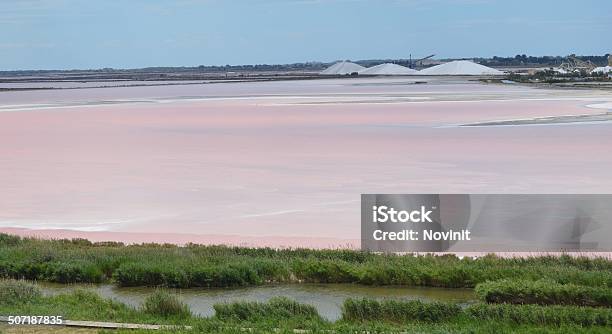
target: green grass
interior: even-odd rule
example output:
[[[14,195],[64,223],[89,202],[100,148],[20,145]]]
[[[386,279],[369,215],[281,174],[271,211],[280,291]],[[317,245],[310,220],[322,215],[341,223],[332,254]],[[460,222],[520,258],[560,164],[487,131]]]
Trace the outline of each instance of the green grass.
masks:
[[[441,302],[349,300],[344,304],[342,321],[330,322],[322,319],[313,307],[282,298],[263,303],[242,302],[215,305],[216,317],[198,318],[174,295],[166,291],[157,291],[139,307],[131,307],[84,290],[53,296],[43,296],[35,285],[24,281],[0,280],[0,315],[62,315],[65,319],[158,324],[177,324],[194,326],[196,332],[227,333],[243,333],[242,328],[250,328],[250,333],[268,333],[275,329],[282,333],[291,333],[296,328],[328,333],[331,329],[337,333],[374,332],[472,333],[607,333],[612,323],[610,291],[612,284],[612,261],[608,259],[559,256],[502,259],[491,255],[477,259],[460,259],[454,256],[397,256],[346,250],[275,249],[188,245],[184,247],[169,245],[145,244],[128,246],[114,242],[94,243],[82,239],[49,241],[23,238],[0,234],[0,277],[58,282],[112,282],[121,286],[190,287],[222,287],[301,282],[450,287],[475,287],[482,300],[495,304],[479,303],[467,306]]]
[[[449,319],[455,317],[461,313],[461,309],[458,305],[450,303],[434,302],[426,303],[418,300],[402,301],[391,300],[379,301],[363,298],[365,299],[348,299],[344,302],[342,310],[342,318],[347,321],[380,321],[403,322],[417,321],[430,322],[437,322]]]
[[[188,318],[192,315],[189,307],[180,300],[177,295],[171,293],[165,290],[158,289],[146,298],[142,306],[143,313],[160,316],[165,318],[169,317]]]
[[[44,296],[25,302],[21,301],[17,302],[8,302],[5,300],[0,300],[0,314],[5,315],[45,315],[62,316],[66,319],[75,320],[90,320],[145,323],[161,323],[164,319],[156,316],[148,315],[124,304],[103,298],[93,292],[85,290],[76,290],[68,294],[62,294],[54,296]]]
[[[0,301],[3,301],[5,303],[24,303],[32,301],[37,299],[41,297],[42,293],[40,288],[34,284],[26,281],[10,280],[0,280]]]
[[[601,326],[608,327],[612,326],[612,309],[606,308],[598,308],[571,306],[562,306],[554,305],[550,306],[530,305],[494,304],[476,304],[468,307],[465,311],[466,314],[477,320],[483,320],[503,322],[511,322],[517,324],[527,324],[543,326],[549,326],[572,325],[588,327],[591,326]]]
[[[380,301],[368,299],[357,300],[353,299],[348,299],[343,303],[342,318],[347,321],[383,321],[404,323],[409,322],[438,322],[452,320],[467,319],[474,322],[483,321],[509,322],[516,324],[527,324],[545,326],[573,325],[582,326],[612,326],[612,309],[570,306],[513,305],[509,304],[474,304],[462,309],[457,304],[440,302],[426,303],[414,300],[408,301],[400,301],[390,300]]]
[[[473,287],[479,283],[504,279],[536,280],[547,279],[562,284],[572,284],[595,287],[612,287],[612,261],[608,259],[573,258],[568,256],[502,259],[492,255],[476,259],[460,259],[454,256],[402,256],[378,254],[348,250],[327,250],[251,248],[189,245],[184,247],[169,245],[146,244],[125,246],[119,243],[92,243],[84,239],[50,241],[22,238],[0,234],[0,277],[68,283],[88,282],[113,282],[121,286],[154,286],[178,288],[195,287],[223,287],[257,285],[274,282],[353,283],[373,285],[400,285],[446,287]]]
[[[577,326],[565,326],[554,328],[546,328],[534,326],[499,324],[486,322],[476,324],[468,323],[438,324],[410,324],[402,326],[391,325],[384,323],[370,323],[358,325],[346,324],[310,329],[310,333],[316,334],[321,333],[328,334],[332,333],[343,334],[369,333],[384,334],[416,333],[455,334],[580,334],[584,333],[595,334],[609,334],[609,328],[584,328]],[[283,327],[275,328],[273,332],[269,327],[262,326],[252,327],[247,330],[239,327],[215,326],[207,325],[205,326],[196,326],[195,330],[173,331],[137,331],[133,330],[113,331],[101,331],[100,334],[139,334],[146,333],[169,334],[217,333],[224,334],[242,334],[247,333],[260,334],[268,334],[272,332],[282,334],[295,334],[293,328]]]
[[[214,307],[216,317],[223,320],[247,320],[249,321],[271,319],[282,320],[294,318],[298,318],[308,320],[315,320],[320,321],[321,319],[317,311],[313,306],[299,303],[284,297],[275,297],[265,303],[257,302],[239,302],[224,304],[215,304]]]
[[[302,304],[283,298],[274,299],[266,303],[256,303],[246,302],[214,305],[218,315],[211,318],[202,318],[189,314],[166,314],[147,312],[145,307],[131,307],[121,303],[103,298],[91,291],[77,290],[69,293],[53,296],[38,296],[19,302],[0,300],[0,315],[62,315],[65,319],[194,326],[193,330],[156,331],[155,333],[243,333],[245,328],[250,328],[249,333],[269,333],[277,329],[281,333],[293,333],[293,329],[307,329],[317,333],[327,333],[331,330],[337,333],[374,332],[396,333],[401,332],[438,333],[608,333],[612,322],[612,309],[563,306],[505,305],[475,304],[463,309],[452,303],[426,303],[411,301],[387,301],[377,302],[369,300],[346,301],[343,319],[335,322],[326,321],[310,306]],[[129,331],[129,333],[143,333],[148,331]]]
[[[558,304],[563,305],[595,306],[608,307],[612,307],[612,288],[608,287],[591,287],[572,284],[560,284],[554,281],[548,280],[529,281],[523,280],[513,280],[505,279],[503,280],[486,282],[478,284],[475,290],[480,299],[489,303],[533,304],[548,305]]]

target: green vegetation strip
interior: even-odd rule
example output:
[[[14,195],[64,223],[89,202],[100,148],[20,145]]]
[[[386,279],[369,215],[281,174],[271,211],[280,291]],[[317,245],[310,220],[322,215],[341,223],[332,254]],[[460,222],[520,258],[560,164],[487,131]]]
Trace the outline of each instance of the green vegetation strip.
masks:
[[[294,318],[298,317],[303,319],[312,320],[322,320],[316,309],[310,305],[301,304],[284,297],[276,297],[266,303],[256,302],[238,302],[226,304],[214,304],[216,318],[226,320],[264,320],[268,318],[284,319],[285,318]]]
[[[443,256],[403,256],[378,254],[349,250],[327,250],[251,248],[191,245],[181,247],[170,245],[147,244],[126,246],[119,243],[94,243],[81,239],[49,241],[17,237],[0,233],[0,277],[67,283],[84,283],[113,282],[121,286],[154,286],[178,288],[197,287],[227,287],[292,282],[333,283],[355,283],[371,285],[399,285],[449,287],[473,287],[480,283],[504,279],[536,280],[545,279],[561,284],[571,284],[594,287],[612,287],[612,261],[601,258],[575,258],[567,256],[556,257],[550,256],[526,258],[499,258],[491,255],[476,259],[465,258],[461,259],[451,255]]]
[[[170,313],[156,312],[162,307],[152,308],[146,305],[156,301],[155,294],[147,298],[144,304],[139,310],[124,304],[110,299],[106,299],[92,291],[81,289],[69,293],[50,296],[43,296],[40,289],[37,285],[25,281],[7,280],[0,280],[0,315],[27,315],[56,316],[60,315],[69,320],[100,321],[107,321],[127,323],[156,324],[178,324],[187,318],[192,317],[190,312],[187,317],[182,313],[183,307],[178,311]],[[171,301],[162,301],[166,303],[171,303]],[[175,299],[175,295],[170,296]]]
[[[0,280],[0,291],[11,291],[0,298],[0,315],[62,315],[64,319],[107,322],[175,326],[190,326],[195,332],[230,333],[249,327],[249,332],[270,332],[272,328],[282,332],[292,332],[296,329],[314,332],[360,332],[366,330],[370,332],[475,333],[548,333],[606,333],[612,325],[612,309],[587,307],[496,304],[479,303],[462,307],[453,303],[428,303],[412,300],[408,301],[357,299],[347,299],[343,305],[342,320],[331,322],[324,320],[312,306],[301,304],[285,298],[275,298],[266,303],[241,302],[215,305],[216,315],[210,318],[204,318],[193,315],[177,296],[167,291],[159,291],[146,298],[142,306],[137,308],[104,298],[90,291],[80,290],[54,296],[42,296],[38,287],[25,281]]]
[[[604,307],[612,307],[612,288],[606,287],[591,287],[572,284],[560,284],[554,281],[548,280],[529,281],[525,280],[515,280],[505,279],[503,280],[486,282],[478,284],[475,290],[480,299],[489,303],[533,304],[548,305],[558,304],[563,305],[595,306]]]
[[[464,317],[473,321],[490,320],[520,324],[527,324],[549,326],[555,326],[571,324],[583,326],[612,326],[612,309],[569,306],[510,305],[506,304],[497,305],[485,304],[478,304],[470,305],[463,309],[451,303],[426,303],[419,301],[395,301],[391,300],[379,301],[367,299],[356,300],[348,298],[343,305],[343,319],[349,321],[370,320],[381,320],[393,322],[407,322],[414,321],[435,322]]]
[[[476,304],[468,307],[465,312],[470,318],[481,320],[506,321],[518,324],[528,324],[548,326],[558,326],[566,324],[572,324],[582,326],[603,326],[607,327],[612,326],[612,309],[571,306],[558,306],[522,305],[500,304]]]
[[[374,320],[380,320],[396,322],[423,321],[428,322],[436,322],[450,319],[459,315],[462,311],[460,307],[455,304],[438,302],[426,303],[417,300],[405,301],[388,300],[383,302],[370,299],[348,299],[344,302],[342,316],[344,320],[351,321]]]

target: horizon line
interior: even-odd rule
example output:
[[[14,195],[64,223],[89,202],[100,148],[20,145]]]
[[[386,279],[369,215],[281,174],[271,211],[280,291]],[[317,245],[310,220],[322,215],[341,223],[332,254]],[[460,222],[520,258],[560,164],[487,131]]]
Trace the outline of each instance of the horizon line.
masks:
[[[113,70],[120,71],[139,70],[169,68],[197,68],[201,67],[208,68],[236,67],[249,66],[283,66],[303,64],[333,64],[342,61],[350,61],[356,63],[374,61],[403,61],[412,59],[414,61],[419,59],[419,57],[413,57],[411,58],[375,58],[352,60],[350,58],[344,59],[338,59],[330,61],[324,61],[316,60],[296,62],[276,63],[252,63],[216,65],[206,65],[202,64],[194,65],[162,65],[139,67],[110,67],[84,68],[48,68],[44,69],[40,68],[36,69],[32,68],[26,69],[0,69],[0,73],[11,72],[42,72],[65,71],[98,71]],[[501,58],[514,58],[517,56],[523,56],[543,58],[543,57],[560,58],[566,58],[571,55],[576,55],[576,57],[585,57],[610,56],[612,53],[586,55],[584,54],[578,55],[574,54],[562,55],[531,55],[522,53],[509,56],[501,56],[497,55],[491,56],[458,57],[432,58],[432,60],[445,61],[461,60],[480,59],[492,59],[496,57]]]

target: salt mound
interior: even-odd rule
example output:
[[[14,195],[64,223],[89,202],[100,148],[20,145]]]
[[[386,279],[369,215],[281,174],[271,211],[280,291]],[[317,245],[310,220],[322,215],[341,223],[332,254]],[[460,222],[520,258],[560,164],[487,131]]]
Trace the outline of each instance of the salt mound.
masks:
[[[325,75],[336,75],[351,74],[355,72],[359,72],[365,69],[365,67],[351,62],[346,61],[342,61],[334,64],[321,72],[320,74]]]
[[[566,70],[562,68],[552,68],[552,72],[553,71],[560,74],[567,74],[570,73]]]
[[[453,61],[428,68],[419,71],[418,74],[427,75],[499,75],[503,74],[503,72],[492,68],[475,63],[470,61],[464,60],[460,60],[458,61]]]
[[[359,72],[359,74],[374,75],[403,75],[416,74],[418,71],[400,65],[389,63],[385,63],[367,68]]]
[[[612,72],[612,66],[604,66],[602,67],[597,67],[590,72],[594,73],[607,73]]]

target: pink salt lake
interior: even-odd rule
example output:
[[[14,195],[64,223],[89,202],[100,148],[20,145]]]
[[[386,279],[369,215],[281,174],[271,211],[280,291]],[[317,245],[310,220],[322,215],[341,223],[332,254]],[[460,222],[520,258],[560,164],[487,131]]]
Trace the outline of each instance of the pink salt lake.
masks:
[[[27,91],[0,92],[0,231],[51,237],[86,237],[96,240],[193,242],[280,246],[335,247],[357,245],[360,231],[360,193],[612,193],[612,122],[600,122],[533,125],[463,127],[459,124],[571,115],[600,114],[607,111],[612,95],[606,91],[541,89],[508,84],[483,84],[462,79],[436,78],[420,85],[408,78],[361,78],[320,80]]]

